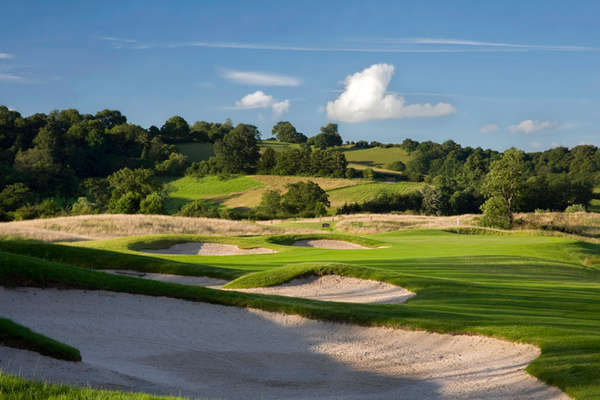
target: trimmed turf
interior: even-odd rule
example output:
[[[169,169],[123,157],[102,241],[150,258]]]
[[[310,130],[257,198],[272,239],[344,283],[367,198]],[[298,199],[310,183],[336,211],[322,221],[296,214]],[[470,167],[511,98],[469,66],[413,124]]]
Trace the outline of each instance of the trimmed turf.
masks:
[[[175,297],[192,300],[300,314],[311,318],[349,322],[359,324],[417,328],[443,332],[482,334],[535,344],[541,348],[543,354],[528,367],[529,372],[546,382],[557,386],[577,399],[600,399],[600,265],[583,263],[584,259],[600,254],[600,246],[570,239],[526,234],[482,235],[423,230],[395,232],[366,237],[382,243],[390,248],[351,251],[299,248],[273,243],[273,237],[238,238],[232,240],[279,249],[277,254],[229,257],[172,256],[148,257],[135,255],[128,245],[153,238],[119,239],[111,241],[79,243],[94,248],[72,247],[80,253],[71,253],[63,246],[43,244],[60,250],[40,250],[38,242],[15,246],[0,243],[4,250],[14,254],[3,253],[0,263],[9,267],[1,269],[0,282],[25,276],[31,284],[46,285],[56,282],[71,286]],[[404,305],[346,304],[252,294],[220,291],[103,274],[22,255],[33,254],[39,257],[64,253],[63,262],[72,257],[85,267],[85,252],[96,255],[104,251],[111,255],[117,264],[131,263],[133,269],[143,260],[155,258],[155,269],[171,268],[168,272],[185,267],[222,274],[228,270],[237,278],[248,272],[271,271],[264,274],[247,275],[232,285],[268,285],[308,273],[322,273],[327,271],[389,282],[416,292],[417,296]],[[87,257],[89,266],[94,263],[93,257]]]
[[[79,388],[62,385],[55,385],[46,383],[29,381],[21,378],[4,374],[0,370],[0,398],[8,400],[39,400],[43,399],[52,400],[65,400],[69,399],[86,400],[179,400],[183,398],[168,396],[157,396],[139,393],[126,393],[114,391],[101,390],[86,388]]]
[[[35,351],[41,354],[55,358],[70,361],[81,361],[81,357],[80,353],[77,349],[65,344],[61,343],[43,335],[32,331],[30,329],[5,318],[0,318],[0,345],[30,350]]]

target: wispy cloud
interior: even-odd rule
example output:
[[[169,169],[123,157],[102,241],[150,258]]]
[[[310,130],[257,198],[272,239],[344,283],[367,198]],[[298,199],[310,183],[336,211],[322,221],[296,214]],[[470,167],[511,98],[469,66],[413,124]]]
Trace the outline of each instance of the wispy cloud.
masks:
[[[21,76],[13,74],[5,73],[1,73],[0,71],[0,81],[4,81],[13,82],[23,83],[27,82],[27,80]]]
[[[96,36],[97,39],[102,40],[115,42],[126,43],[135,43],[138,42],[134,39],[122,38],[110,36]]]
[[[273,86],[299,86],[301,83],[300,79],[288,76],[270,73],[229,70],[222,70],[222,76],[227,79],[238,83],[250,85]]]
[[[539,131],[558,128],[560,125],[560,123],[555,121],[547,121],[529,120],[525,120],[515,125],[510,125],[508,128],[510,132],[517,133],[523,133],[528,134]]]
[[[361,42],[381,44],[383,43],[388,44],[428,45],[439,45],[455,47],[497,48],[509,49],[532,50],[561,51],[598,51],[600,48],[587,46],[575,45],[550,45],[528,44],[471,40],[436,38],[384,38],[380,39],[371,39],[357,40]]]
[[[4,53],[0,52],[0,59],[12,59],[14,56],[13,55],[8,53]]]

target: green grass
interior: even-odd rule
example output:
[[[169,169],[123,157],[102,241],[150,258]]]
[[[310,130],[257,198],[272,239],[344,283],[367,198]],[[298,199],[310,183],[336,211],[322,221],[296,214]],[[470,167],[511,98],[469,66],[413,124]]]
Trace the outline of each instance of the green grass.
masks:
[[[538,345],[543,354],[526,368],[533,375],[578,399],[600,399],[600,264],[582,264],[586,258],[599,257],[600,246],[571,239],[531,234],[462,234],[433,230],[395,232],[356,238],[360,241],[372,240],[389,248],[350,251],[292,247],[285,245],[297,237],[273,237],[221,238],[245,246],[263,246],[278,249],[276,254],[222,257],[174,256],[147,257],[135,254],[134,247],[158,240],[177,240],[176,237],[143,237],[79,243],[73,247],[31,242],[0,242],[0,266],[0,282],[21,282],[38,286],[56,285],[127,292],[246,307],[297,314],[311,318],[377,326],[408,327],[440,332],[480,334]],[[307,274],[334,273],[384,281],[402,286],[418,294],[404,305],[354,304],[330,303],[311,300],[214,290],[105,274],[64,264],[73,264],[90,268],[101,268],[102,262],[112,260],[116,268],[147,270],[147,261],[155,272],[202,271],[239,278],[231,286],[271,285]]]
[[[139,393],[126,393],[114,391],[101,390],[86,388],[79,388],[62,385],[55,385],[47,383],[30,381],[17,377],[4,374],[0,370],[0,398],[8,400],[64,400],[68,399],[87,400],[179,400],[183,399],[179,397],[163,396],[157,396]]]
[[[410,159],[410,157],[405,150],[399,147],[392,147],[388,148],[378,147],[372,147],[374,148],[349,150],[344,151],[346,158],[349,163],[362,165],[366,167],[385,168],[389,164],[396,161],[401,161],[406,164]]]
[[[192,142],[190,143],[184,143],[176,144],[177,151],[187,156],[190,161],[195,162],[207,160],[214,155],[213,143],[198,143]]]
[[[421,190],[425,185],[424,183],[406,182],[391,183],[379,182],[371,182],[337,189],[329,190],[327,193],[329,196],[331,207],[337,208],[347,203],[351,203],[356,202],[360,203],[374,199],[381,193],[400,194],[405,194]]]
[[[289,143],[281,142],[274,140],[264,140],[259,143],[261,150],[263,150],[267,148],[271,148],[277,152],[283,151],[292,148],[301,148],[300,144]]]
[[[187,176],[166,182],[169,195],[165,205],[169,213],[175,213],[182,205],[194,200],[208,200],[228,194],[242,192],[251,189],[262,187],[262,183],[252,178],[244,176],[236,176],[229,178],[223,178],[216,176],[209,176],[198,179],[190,176]]]
[[[31,350],[50,357],[70,361],[81,361],[81,356],[79,351],[72,347],[54,340],[41,334],[34,332],[29,329],[10,320],[5,318],[0,318],[0,345]]]

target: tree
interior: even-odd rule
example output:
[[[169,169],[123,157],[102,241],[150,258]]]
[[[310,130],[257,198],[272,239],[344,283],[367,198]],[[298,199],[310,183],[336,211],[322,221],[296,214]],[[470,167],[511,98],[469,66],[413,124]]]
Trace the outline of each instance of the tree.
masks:
[[[306,142],[306,136],[301,133],[297,132],[296,128],[288,121],[281,121],[273,126],[272,130],[272,134],[277,137],[278,140],[282,142],[295,143],[301,143]]]
[[[279,191],[269,190],[264,192],[261,199],[261,202],[257,209],[257,213],[260,217],[271,218],[276,218],[281,211],[281,194]]]
[[[190,128],[186,120],[179,116],[174,116],[169,118],[161,128],[161,134],[164,141],[169,142],[174,142],[189,141],[190,137]]]
[[[14,184],[6,186],[0,193],[0,207],[7,211],[11,211],[15,210],[25,204],[29,203],[33,201],[33,194],[30,190],[25,184],[19,182]]]
[[[321,127],[321,132],[310,139],[308,143],[322,149],[329,147],[342,145],[343,141],[341,136],[338,132],[338,125],[330,123],[324,127]]]
[[[525,170],[524,153],[516,149],[510,149],[505,151],[501,159],[492,162],[489,173],[485,177],[482,189],[482,193],[489,198],[495,198],[489,204],[487,200],[482,209],[483,211],[487,210],[496,214],[501,211],[507,213],[506,216],[512,226],[513,213],[517,208],[524,191],[525,175]],[[498,206],[499,202],[503,203],[502,207]]]
[[[214,148],[216,161],[224,173],[252,173],[256,168],[260,155],[258,143],[260,136],[258,129],[254,126],[245,124],[238,124],[235,128],[225,135],[223,139],[216,142]]]
[[[282,208],[288,213],[294,215],[298,215],[304,217],[312,217],[326,214],[326,207],[330,206],[328,195],[319,185],[311,181],[307,182],[299,182],[287,185],[288,191],[282,196],[281,201]]]
[[[276,153],[271,147],[267,147],[262,154],[258,163],[257,169],[259,173],[266,174],[272,174],[275,166],[277,162]]]
[[[71,210],[71,215],[87,215],[94,214],[98,211],[95,208],[93,203],[89,201],[86,197],[79,197],[76,202],[72,205]]]
[[[124,213],[135,213],[139,208],[140,201],[151,193],[160,190],[161,184],[153,179],[153,171],[146,169],[138,169],[132,170],[128,168],[124,168],[108,176],[108,181],[112,189],[111,198],[109,202],[109,208],[111,212]]]
[[[512,226],[512,215],[507,207],[505,200],[498,196],[492,196],[481,207],[483,214],[481,222],[482,226],[497,227],[505,229],[510,229]]]

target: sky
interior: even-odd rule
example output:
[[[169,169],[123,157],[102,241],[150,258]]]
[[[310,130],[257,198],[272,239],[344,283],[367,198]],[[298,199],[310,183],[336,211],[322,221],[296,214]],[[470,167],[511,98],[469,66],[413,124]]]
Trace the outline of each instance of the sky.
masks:
[[[271,136],[271,128],[278,120],[287,120],[310,137],[328,122],[338,123],[343,139],[399,143],[406,138],[441,142],[450,139],[463,145],[503,150],[512,146],[534,152],[561,145],[600,144],[600,1],[532,1],[315,1],[104,1],[39,1],[3,2],[0,29],[0,103],[25,115],[57,109],[75,108],[86,114],[108,108],[121,110],[132,124],[161,126],[167,118],[179,114],[191,124],[198,120],[222,122],[226,119],[257,125],[264,139]]]

